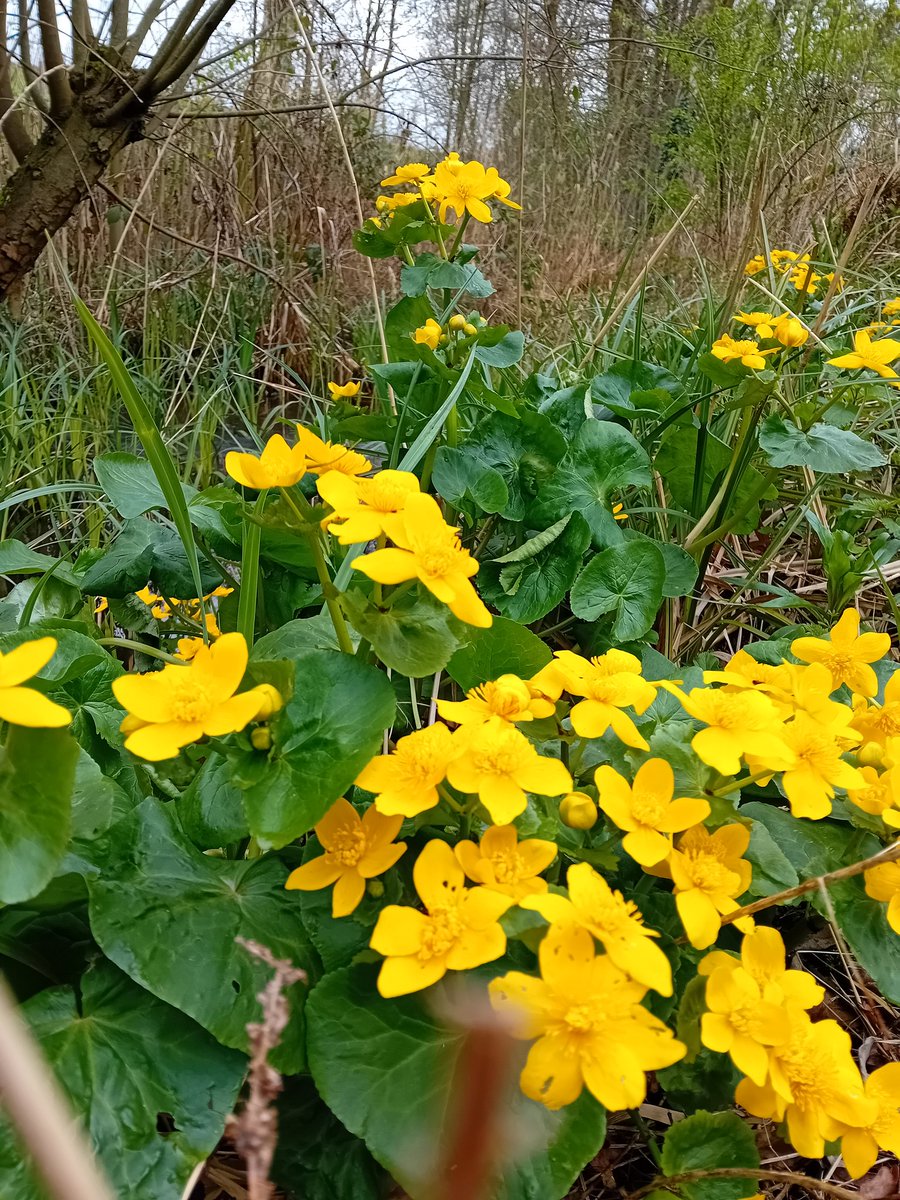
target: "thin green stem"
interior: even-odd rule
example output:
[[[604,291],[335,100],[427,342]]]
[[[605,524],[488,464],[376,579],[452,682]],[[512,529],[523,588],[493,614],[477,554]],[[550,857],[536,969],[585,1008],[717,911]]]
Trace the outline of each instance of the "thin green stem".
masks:
[[[463,215],[460,225],[449,252],[449,257],[452,259],[458,251],[461,244],[462,238],[470,219],[470,215],[467,210]]]
[[[188,665],[185,661],[163,651],[136,640],[123,638],[100,638],[98,644],[108,647],[119,647],[136,651],[164,662],[183,666]]]
[[[339,603],[339,599],[327,567],[321,542],[319,526],[309,524],[308,515],[314,516],[313,510],[304,497],[302,498],[308,513],[304,514],[294,497],[287,489],[280,489],[285,501],[303,525],[302,534],[307,540],[311,548],[315,570],[321,586],[324,600],[330,616],[340,648],[345,654],[354,655],[354,649],[351,637]]]
[[[716,797],[726,796],[762,779],[771,777],[774,772],[769,768],[731,781],[727,784],[717,789],[713,790],[710,794]]]

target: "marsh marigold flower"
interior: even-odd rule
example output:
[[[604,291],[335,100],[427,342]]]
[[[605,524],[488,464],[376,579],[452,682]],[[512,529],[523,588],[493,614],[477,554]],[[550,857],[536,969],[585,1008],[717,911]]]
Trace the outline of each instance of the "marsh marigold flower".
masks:
[[[642,678],[640,661],[636,656],[617,649],[613,649],[602,655],[588,660],[570,651],[557,652],[553,663],[538,674],[541,679],[556,676],[571,695],[583,698],[571,708],[570,717],[573,729],[580,737],[599,738],[610,728],[625,745],[640,749],[648,750],[648,744],[636,727],[631,717],[622,710],[630,706],[639,715],[646,711],[656,697],[656,687]]]
[[[765,257],[761,254],[756,254],[745,264],[744,273],[751,276],[757,274],[766,269],[767,261]]]
[[[342,445],[337,445],[323,440],[311,430],[303,426],[297,425],[298,446],[306,457],[306,470],[318,477],[328,472],[339,472],[350,477],[364,474],[372,469],[372,463],[362,455]]]
[[[610,1112],[640,1106],[646,1095],[645,1072],[674,1064],[684,1056],[686,1049],[663,1023],[640,1005],[647,989],[618,970],[609,955],[597,956],[590,932],[575,925],[552,927],[539,946],[540,979],[513,970],[488,986],[493,1007],[510,1018],[512,1034],[524,1040],[535,1040],[519,1079],[524,1094],[554,1110],[576,1101],[585,1086]]]
[[[59,728],[71,723],[71,714],[63,707],[36,690],[22,685],[41,671],[51,660],[58,646],[58,641],[50,636],[23,643],[6,653],[0,653],[0,721],[31,728]]]
[[[896,861],[875,865],[864,873],[865,891],[868,896],[883,903],[887,903],[887,921],[894,932],[900,935],[900,862]]]
[[[492,219],[491,209],[485,201],[497,191],[501,182],[495,170],[491,175],[480,162],[474,160],[464,163],[445,161],[437,164],[433,177],[441,222],[446,220],[447,210],[452,209],[458,217],[466,213],[482,223],[490,223]]]
[[[121,727],[127,735],[124,746],[136,756],[153,762],[175,757],[181,748],[206,736],[221,736],[242,730],[271,706],[273,689],[263,686],[236,695],[248,663],[248,649],[243,635],[235,632],[224,635],[210,646],[199,649],[188,666],[165,665],[161,670],[135,675],[123,675],[112,681],[112,689],[116,699],[128,713]]]
[[[424,494],[411,494],[401,515],[392,526],[391,538],[396,546],[377,550],[353,560],[353,567],[379,583],[392,585],[418,578],[461,621],[482,628],[491,626],[492,618],[469,579],[479,570],[479,564],[461,545],[456,528],[446,525],[435,498]]]
[[[442,334],[442,329],[439,323],[432,318],[428,318],[423,326],[417,328],[412,335],[412,340],[417,344],[427,345],[432,351],[436,351],[440,343],[440,339]]]
[[[285,887],[289,890],[314,891],[333,885],[332,914],[335,918],[347,916],[354,911],[363,898],[367,880],[382,874],[394,866],[406,850],[406,843],[393,843],[403,821],[403,816],[385,816],[377,811],[374,805],[367,808],[362,817],[345,798],[339,798],[315,827],[315,833],[325,853],[309,860],[289,874]]]
[[[410,472],[389,469],[378,472],[370,478],[352,477],[333,470],[319,477],[316,485],[320,496],[335,511],[322,522],[342,545],[373,541],[383,534],[390,534],[396,514],[402,512],[411,494],[419,492],[419,480]]]
[[[763,990],[753,976],[741,966],[735,965],[716,968],[708,975],[705,994],[707,1011],[701,1018],[701,1042],[709,1049],[719,1053],[728,1053],[737,1068],[759,1086],[764,1084],[769,1072],[769,1048],[785,1043],[790,1035],[790,1017],[785,1008],[764,998]]]
[[[790,804],[792,815],[814,820],[826,817],[832,810],[831,801],[838,787],[844,789],[863,786],[864,780],[859,771],[843,759],[844,748],[857,740],[859,736],[846,727],[853,714],[845,708],[846,721],[840,726],[830,726],[801,711],[784,727],[782,738],[796,760],[782,775],[782,786]],[[748,755],[748,763],[754,768],[757,764],[756,757]],[[761,759],[759,765],[767,766]]]
[[[820,1004],[824,998],[824,990],[808,972],[786,968],[785,946],[780,933],[772,927],[759,926],[743,934],[739,959],[723,951],[715,950],[706,955],[698,965],[698,974],[708,976],[721,969],[734,970],[740,968],[750,976],[758,986],[765,1002],[789,1009],[804,1011]]]
[[[858,770],[863,781],[861,785],[847,790],[847,797],[852,804],[864,812],[881,816],[885,823],[895,828],[900,827],[900,766],[893,766],[881,773],[871,766],[863,766]]]
[[[859,1178],[866,1174],[876,1162],[879,1148],[900,1157],[900,1062],[891,1062],[875,1070],[864,1082],[865,1099],[876,1106],[876,1116],[867,1124],[856,1128],[848,1126],[842,1137],[841,1152],[850,1177]]]
[[[664,860],[672,850],[672,836],[704,821],[710,815],[710,805],[706,800],[686,797],[674,799],[674,772],[667,761],[653,757],[638,768],[633,786],[610,766],[602,764],[594,774],[599,796],[599,806],[619,828],[626,831],[622,844],[624,850],[642,866],[652,866]]]
[[[458,752],[448,765],[447,777],[452,786],[465,793],[477,795],[495,824],[509,824],[526,809],[526,792],[548,796],[562,795],[572,789],[572,779],[566,767],[557,759],[541,757],[531,742],[513,726],[495,719],[487,724],[461,727],[453,736]]]
[[[826,360],[831,365],[846,369],[866,369],[874,371],[883,378],[898,379],[898,373],[888,365],[900,356],[900,341],[888,338],[880,339],[873,341],[868,333],[863,330],[854,334],[854,351]]]
[[[744,825],[732,824],[721,827],[712,833],[700,824],[682,835],[666,863],[674,884],[676,907],[689,940],[696,949],[705,949],[715,941],[721,924],[720,916],[734,912],[739,906],[735,899],[746,891],[752,876],[752,865],[742,857],[749,845],[750,833]],[[752,928],[752,918],[742,918],[737,923],[739,929]]]
[[[445,720],[461,725],[482,724],[496,717],[512,723],[523,722],[552,715],[556,706],[541,695],[525,681],[512,674],[506,674],[469,690],[463,701],[437,700],[438,711]]]
[[[511,188],[510,183],[499,176],[496,168],[490,167],[486,173],[486,179],[495,185],[493,190],[490,195],[490,199],[495,199],[508,207],[521,212],[521,205],[509,199]]]
[[[852,725],[866,743],[875,742],[885,750],[891,740],[900,736],[900,671],[893,671],[885,686],[881,705],[869,700],[861,699],[855,704],[852,717]]]
[[[802,661],[809,663],[822,663],[831,671],[834,689],[846,683],[854,693],[867,697],[876,696],[878,689],[878,678],[870,665],[884,657],[890,650],[890,636],[885,633],[859,633],[860,613],[854,608],[847,608],[826,639],[808,636],[793,639],[790,651]]]
[[[753,328],[758,338],[767,339],[774,337],[775,326],[779,318],[770,313],[761,311],[744,312],[740,311],[732,318],[737,322]]]
[[[590,796],[583,792],[575,791],[565,796],[560,803],[559,815],[563,823],[571,828],[581,830],[589,830],[595,825],[598,819],[598,809],[596,804]]]
[[[779,712],[772,700],[761,692],[743,691],[731,692],[723,689],[695,688],[686,693],[674,684],[665,684],[668,690],[677,697],[688,714],[706,724],[707,728],[694,735],[691,746],[702,761],[724,775],[736,775],[740,770],[740,758],[749,753],[774,770],[793,765],[793,755],[785,743]]]
[[[712,344],[711,353],[723,362],[738,361],[743,365],[752,369],[763,369],[765,365],[765,357],[775,353],[777,348],[760,350],[757,340],[736,340],[725,334]]]
[[[774,335],[781,344],[788,348],[796,348],[804,345],[810,336],[809,331],[798,318],[788,313],[784,313],[778,318],[774,330]]]
[[[397,167],[394,174],[381,181],[381,187],[394,187],[412,184],[417,185],[428,176],[430,169],[425,163],[411,163]]]
[[[668,958],[652,939],[660,935],[644,925],[642,915],[633,902],[625,900],[620,892],[612,889],[604,878],[587,863],[578,863],[569,868],[567,876],[568,897],[553,893],[531,896],[522,901],[520,906],[538,912],[554,926],[573,924],[588,931],[604,948],[616,967],[644,986],[667,996],[672,995],[672,971]]]
[[[520,842],[514,825],[495,825],[486,829],[478,844],[468,840],[459,841],[454,848],[454,852],[467,877],[475,883],[483,885],[519,901],[529,895],[547,892],[548,884],[540,875],[556,857],[557,847],[554,842],[540,839],[526,839]]]
[[[803,1157],[816,1159],[823,1157],[826,1142],[837,1138],[844,1127],[865,1128],[878,1118],[878,1107],[874,1100],[867,1099],[859,1072],[852,1058],[850,1036],[831,1019],[812,1023],[805,1014],[794,1013],[791,1018],[791,1033],[787,1041],[771,1049],[769,1079],[761,1087],[748,1078],[741,1081],[736,1091],[736,1101],[753,1115],[787,1122],[789,1140]]]
[[[349,399],[357,396],[362,385],[358,382],[348,382],[342,385],[329,380],[327,387],[332,400],[345,399]]]
[[[900,297],[895,297],[887,302],[882,309],[882,315],[887,318],[892,318],[900,315]]]
[[[498,920],[514,902],[510,897],[485,887],[466,888],[464,873],[448,844],[436,839],[424,846],[413,868],[413,882],[426,912],[403,906],[388,905],[380,914],[370,941],[371,947],[385,957],[378,978],[378,990],[384,998],[404,995],[430,986],[442,978],[448,970],[468,970],[501,957],[506,950],[506,936]]]
[[[383,815],[413,817],[436,806],[440,800],[438,786],[445,778],[448,765],[458,751],[449,730],[444,724],[436,723],[399,738],[393,753],[374,757],[357,777],[355,785],[375,794],[375,806]]]
[[[300,444],[290,447],[281,434],[274,434],[259,455],[245,452],[231,451],[226,454],[225,467],[229,476],[242,486],[256,490],[290,487],[299,481],[308,470],[305,454]]]

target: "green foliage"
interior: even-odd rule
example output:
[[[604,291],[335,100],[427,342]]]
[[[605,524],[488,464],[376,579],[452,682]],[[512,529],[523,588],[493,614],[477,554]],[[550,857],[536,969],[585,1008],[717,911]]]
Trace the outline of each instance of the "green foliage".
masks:
[[[665,577],[665,565],[662,553],[650,542],[635,541],[610,547],[590,559],[572,586],[571,603],[573,614],[591,622],[610,613],[613,618],[611,634],[618,641],[631,641],[641,637],[650,629],[662,600]]]
[[[807,467],[819,473],[848,473],[852,471],[866,471],[885,465],[886,459],[879,449],[851,431],[820,422],[804,432],[793,423],[775,414],[767,418],[760,431],[760,445],[770,465],[777,468],[792,467]]]
[[[757,1168],[761,1163],[752,1130],[735,1114],[730,1112],[710,1113],[702,1110],[670,1127],[663,1141],[661,1167],[668,1178],[691,1172],[726,1167]],[[754,1187],[752,1179],[735,1179],[703,1180],[673,1184],[676,1194],[687,1200],[743,1200]]]
[[[495,618],[490,628],[471,631],[467,643],[455,652],[448,664],[448,673],[465,691],[505,673],[520,674],[523,678],[535,674],[552,659],[551,653],[544,642],[517,622],[500,617]]]

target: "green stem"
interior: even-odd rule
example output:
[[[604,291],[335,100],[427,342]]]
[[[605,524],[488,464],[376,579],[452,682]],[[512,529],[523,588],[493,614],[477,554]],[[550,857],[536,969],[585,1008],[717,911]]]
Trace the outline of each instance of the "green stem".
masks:
[[[458,803],[444,784],[437,784],[437,790],[441,799],[447,803],[453,811],[460,815],[466,812],[464,806]]]
[[[733,780],[719,788],[712,791],[710,794],[715,797],[722,797],[741,790],[746,786],[762,779],[771,777],[774,773],[771,768],[770,768]]]
[[[741,425],[728,467],[717,492],[685,540],[684,549],[689,553],[699,540],[701,535],[715,518],[725,497],[729,491],[743,457],[743,453],[746,442],[755,428],[760,410],[758,406],[748,407],[744,410]]]
[[[153,658],[169,663],[179,665],[187,665],[185,661],[156,648],[136,640],[120,638],[102,638],[97,640],[100,645],[110,647],[120,647],[137,651]]]
[[[340,648],[345,654],[354,655],[354,647],[339,602],[338,594],[335,589],[325,561],[318,524],[313,527],[308,524],[309,515],[314,516],[313,509],[303,496],[303,502],[307,511],[303,512],[292,494],[286,489],[281,489],[284,499],[303,525],[302,534],[307,538],[312,552],[315,569],[323,592],[323,597],[331,619]]]
[[[243,634],[249,649],[253,643],[255,629],[259,575],[259,563],[262,529],[258,519],[262,514],[266,499],[266,492],[261,490],[253,508],[253,515],[257,520],[250,520],[245,512],[243,523],[243,539],[241,565],[241,583],[238,600],[237,630]]]
[[[470,215],[467,210],[463,215],[460,225],[449,252],[449,257],[452,259],[458,251],[462,240],[463,235],[470,219]]]

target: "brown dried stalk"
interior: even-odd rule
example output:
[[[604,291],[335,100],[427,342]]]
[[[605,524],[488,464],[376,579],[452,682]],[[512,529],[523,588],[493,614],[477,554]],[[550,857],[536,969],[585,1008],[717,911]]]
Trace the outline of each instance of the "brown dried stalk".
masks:
[[[765,1168],[723,1168],[691,1171],[668,1177],[661,1177],[629,1195],[627,1200],[639,1200],[657,1190],[666,1190],[675,1185],[708,1179],[730,1179],[764,1180],[802,1187],[808,1191],[817,1191],[836,1200],[859,1200],[859,1192],[850,1190],[842,1186],[795,1172],[769,1170]]]
[[[306,973],[296,967],[289,961],[276,958],[268,948],[257,942],[239,937],[235,941],[251,954],[273,969],[274,975],[257,997],[262,1007],[263,1021],[246,1025],[252,1053],[248,1076],[249,1096],[240,1114],[230,1117],[228,1131],[247,1166],[247,1183],[250,1200],[270,1200],[274,1191],[268,1175],[277,1143],[278,1117],[274,1103],[282,1089],[282,1077],[268,1062],[269,1053],[277,1047],[289,1018],[289,1008],[283,991],[295,983],[306,980]]]

